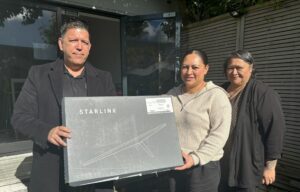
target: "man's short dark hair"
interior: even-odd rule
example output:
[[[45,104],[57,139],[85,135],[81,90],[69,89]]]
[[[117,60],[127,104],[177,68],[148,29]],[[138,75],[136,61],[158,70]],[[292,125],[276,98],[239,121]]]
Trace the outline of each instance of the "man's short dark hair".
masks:
[[[73,20],[69,21],[63,24],[60,29],[60,37],[63,37],[69,29],[77,28],[86,30],[89,34],[89,28],[86,22],[85,22],[81,20]]]

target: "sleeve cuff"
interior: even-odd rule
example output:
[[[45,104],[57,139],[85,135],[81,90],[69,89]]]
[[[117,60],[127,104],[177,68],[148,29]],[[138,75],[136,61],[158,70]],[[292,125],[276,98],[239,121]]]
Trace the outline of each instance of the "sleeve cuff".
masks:
[[[200,164],[200,160],[198,156],[193,153],[188,154],[192,156],[190,157],[192,157],[194,162],[194,166],[199,165]]]

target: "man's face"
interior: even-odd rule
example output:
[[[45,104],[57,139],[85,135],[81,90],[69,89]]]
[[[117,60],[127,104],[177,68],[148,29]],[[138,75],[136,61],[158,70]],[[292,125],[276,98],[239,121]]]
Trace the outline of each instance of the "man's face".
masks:
[[[83,66],[88,57],[91,46],[90,40],[89,38],[89,34],[87,30],[79,28],[72,28],[67,31],[63,37],[59,38],[58,44],[60,49],[64,54],[64,61],[66,65],[72,68],[79,68]]]

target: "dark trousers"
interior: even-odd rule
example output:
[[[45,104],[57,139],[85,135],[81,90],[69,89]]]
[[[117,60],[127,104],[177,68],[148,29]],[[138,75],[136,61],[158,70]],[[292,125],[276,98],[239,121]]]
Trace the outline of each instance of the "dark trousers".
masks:
[[[232,187],[228,187],[224,188],[224,185],[222,189],[220,188],[219,192],[256,192],[256,188],[246,188]]]
[[[169,172],[159,172],[161,173],[151,174],[145,175],[141,177],[136,177],[119,180],[116,183],[116,188],[118,192],[169,192],[169,187],[168,183],[169,179]]]
[[[260,189],[264,191],[267,189],[263,186],[259,187],[246,188],[232,187],[228,187],[224,188],[224,185],[222,189],[221,187],[219,190],[219,192],[258,192],[259,190]]]
[[[66,185],[62,191],[63,192],[113,192],[113,182],[111,181],[109,182],[107,182],[94,184],[83,186],[75,187],[71,187]]]
[[[217,192],[220,179],[220,166],[219,161],[214,161],[206,164],[202,166],[196,166],[184,171],[171,171],[170,174],[169,184],[170,188],[170,192]]]

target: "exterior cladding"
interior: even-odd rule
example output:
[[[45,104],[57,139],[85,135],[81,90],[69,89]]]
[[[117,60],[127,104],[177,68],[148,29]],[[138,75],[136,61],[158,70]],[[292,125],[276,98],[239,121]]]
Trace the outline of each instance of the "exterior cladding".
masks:
[[[178,11],[178,5],[177,1],[173,0],[169,1],[153,0],[149,1],[133,0],[117,0],[113,1],[109,0],[103,0],[99,1],[91,0],[47,0],[47,2],[51,2],[69,5],[76,5],[76,6],[88,8],[103,11],[110,13],[125,15],[131,15],[129,16],[140,15],[155,14],[165,12],[171,12]]]
[[[208,53],[210,68],[207,79],[219,84],[223,83],[225,80],[223,73],[223,62],[228,54],[238,48],[243,48],[249,51],[253,54],[255,61],[255,66],[258,78],[266,83],[276,90],[280,95],[283,108],[286,120],[286,131],[284,148],[282,157],[277,167],[277,181],[274,185],[286,191],[300,191],[300,147],[300,123],[299,119],[300,111],[300,79],[300,11],[300,1],[294,0],[289,0],[274,4],[270,3],[250,8],[247,14],[240,18],[236,19],[232,18],[228,15],[224,15],[198,23],[187,26],[183,31],[181,39],[181,51],[182,55],[186,50],[193,48],[203,49]]]

